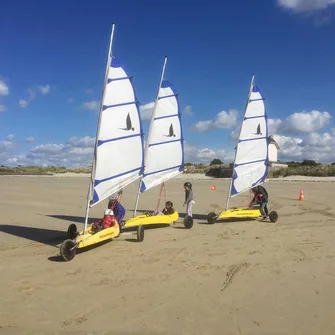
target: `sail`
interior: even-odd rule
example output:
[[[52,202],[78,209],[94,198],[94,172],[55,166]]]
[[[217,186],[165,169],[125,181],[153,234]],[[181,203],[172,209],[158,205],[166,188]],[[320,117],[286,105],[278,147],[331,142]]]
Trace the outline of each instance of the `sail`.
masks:
[[[149,133],[147,140],[147,150],[145,156],[145,168],[141,184],[140,191],[142,193],[170,179],[183,172],[184,166],[184,154],[183,135],[180,110],[177,93],[173,85],[166,80],[162,80],[159,90],[158,96],[156,103]]]
[[[232,180],[231,197],[235,196],[252,188],[264,182],[266,178],[268,170],[268,134],[267,117],[263,98],[257,86],[252,83],[251,90],[244,117],[236,150],[236,155]]]
[[[128,74],[124,66],[113,56],[110,61],[106,74],[106,83],[103,96],[98,128],[92,177],[90,208],[137,179],[142,176],[144,163],[143,132],[136,95],[132,83],[132,79]]]

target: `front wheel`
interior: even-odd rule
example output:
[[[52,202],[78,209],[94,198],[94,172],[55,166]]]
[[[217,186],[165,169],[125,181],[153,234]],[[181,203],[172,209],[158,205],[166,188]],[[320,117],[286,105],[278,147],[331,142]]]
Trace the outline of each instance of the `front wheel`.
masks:
[[[271,211],[269,215],[269,218],[272,223],[275,223],[277,220],[278,219],[278,215],[276,211]]]
[[[75,239],[78,234],[77,227],[75,224],[70,224],[67,231],[67,238],[72,240]]]
[[[186,216],[184,219],[184,227],[187,229],[191,229],[193,226],[193,217],[190,216]]]
[[[207,222],[210,224],[214,224],[217,217],[217,216],[214,212],[210,212],[207,217]]]
[[[75,243],[70,239],[64,240],[60,247],[60,253],[62,257],[65,261],[69,261],[73,259],[75,257],[76,251],[76,247]]]
[[[137,240],[138,242],[142,242],[144,239],[144,228],[141,224],[139,227],[138,225],[137,232]]]

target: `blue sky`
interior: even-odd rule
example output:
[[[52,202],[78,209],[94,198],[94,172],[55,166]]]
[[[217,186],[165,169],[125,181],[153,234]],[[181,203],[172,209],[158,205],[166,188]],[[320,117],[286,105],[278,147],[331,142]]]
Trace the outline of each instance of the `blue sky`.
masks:
[[[169,56],[165,78],[173,82],[180,95],[181,108],[185,111],[183,121],[187,160],[206,163],[217,156],[228,162],[232,160],[235,143],[234,133],[239,129],[252,72],[256,77],[256,82],[265,96],[270,128],[281,148],[279,155],[282,160],[311,158],[325,162],[335,160],[335,128],[332,116],[335,108],[335,43],[335,3],[331,0],[293,0],[177,1],[161,2],[148,0],[98,1],[25,1],[12,0],[2,4],[0,14],[0,164],[43,164],[73,166],[90,164],[98,116],[96,108],[100,100],[112,21],[116,23],[113,54],[124,62],[133,76],[137,95],[142,105],[143,117],[147,118],[148,104],[154,101],[164,56]],[[144,119],[145,131],[149,122]]]

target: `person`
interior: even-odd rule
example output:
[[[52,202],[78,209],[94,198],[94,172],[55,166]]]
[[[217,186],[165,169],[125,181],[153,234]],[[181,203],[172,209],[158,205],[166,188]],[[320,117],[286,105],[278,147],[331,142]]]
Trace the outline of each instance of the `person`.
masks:
[[[126,211],[125,209],[118,200],[121,193],[121,192],[113,194],[109,198],[108,209],[112,209],[114,213],[116,219],[119,224],[120,228],[120,232],[122,229],[122,221],[126,213]]]
[[[167,201],[165,204],[165,208],[160,211],[154,211],[152,214],[153,216],[158,215],[172,215],[174,212],[173,203],[171,201]]]
[[[106,209],[104,213],[104,217],[101,219],[93,223],[92,224],[91,226],[93,231],[96,232],[100,231],[104,229],[109,228],[116,225],[116,223],[115,218],[113,210],[109,209]]]
[[[255,204],[259,204],[260,206],[260,210],[263,217],[263,221],[267,219],[269,215],[267,206],[268,200],[268,194],[266,190],[263,186],[257,186],[252,188],[252,192],[254,193],[254,196],[249,205],[249,209],[253,207]]]
[[[189,182],[185,182],[184,184],[185,196],[185,200],[184,205],[186,205],[186,212],[187,216],[193,217],[192,208],[193,210],[194,199],[192,187],[192,184]]]

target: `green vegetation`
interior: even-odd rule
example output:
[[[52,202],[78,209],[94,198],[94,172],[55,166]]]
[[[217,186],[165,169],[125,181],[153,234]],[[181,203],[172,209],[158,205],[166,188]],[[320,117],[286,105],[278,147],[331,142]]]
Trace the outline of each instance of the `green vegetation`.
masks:
[[[322,177],[335,176],[335,162],[327,165],[323,165],[312,160],[305,160],[302,162],[286,162],[289,168],[282,168],[278,170],[270,169],[269,174],[270,178],[284,177],[293,175],[312,176],[318,176]],[[89,174],[91,171],[91,167],[79,168],[70,168],[51,166],[44,167],[38,166],[25,166],[9,167],[2,165],[0,168],[0,175],[50,175],[68,173],[84,173]],[[185,163],[185,174],[205,174],[217,177],[229,177],[231,173],[232,163],[228,164],[224,164],[218,159],[214,159],[209,165],[201,164]]]
[[[2,165],[1,167],[0,165],[0,175],[50,175],[66,173],[68,172],[73,173],[90,173],[91,171],[90,167],[86,168],[73,168],[73,169],[62,167],[50,166],[46,167],[36,166],[27,166],[7,167]]]

